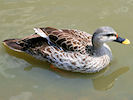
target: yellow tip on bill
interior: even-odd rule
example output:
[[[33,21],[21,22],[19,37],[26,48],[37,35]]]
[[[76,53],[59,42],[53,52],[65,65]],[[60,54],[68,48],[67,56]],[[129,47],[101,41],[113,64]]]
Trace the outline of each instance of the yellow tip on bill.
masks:
[[[121,43],[124,44],[130,44],[130,41],[127,39],[126,39]]]

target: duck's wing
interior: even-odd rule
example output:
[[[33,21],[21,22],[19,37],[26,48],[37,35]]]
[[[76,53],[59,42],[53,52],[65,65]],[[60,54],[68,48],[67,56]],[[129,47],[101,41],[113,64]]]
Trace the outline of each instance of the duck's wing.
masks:
[[[47,39],[44,38],[37,34],[33,34],[33,35],[28,36],[22,39],[7,39],[3,41],[3,44],[11,49],[15,51],[22,52],[24,52],[28,50],[29,51],[31,49],[35,49],[30,51],[34,51],[38,49],[39,48],[43,47],[46,48],[44,47],[49,46],[47,42]]]
[[[89,34],[85,32],[79,30],[65,29],[59,29],[48,27],[44,28],[34,28],[35,32],[41,36],[41,37],[45,38],[49,41],[60,47],[62,47],[64,50],[69,51],[77,51],[82,52],[84,51],[86,46],[89,45],[91,45],[91,37],[93,37]]]

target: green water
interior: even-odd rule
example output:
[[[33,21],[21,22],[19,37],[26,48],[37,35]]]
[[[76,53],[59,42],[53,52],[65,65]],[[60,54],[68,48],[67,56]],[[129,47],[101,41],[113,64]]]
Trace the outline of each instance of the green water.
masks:
[[[8,49],[5,49],[1,43],[0,48],[0,100],[133,100],[133,78],[132,80],[133,72],[133,44],[132,46],[133,38],[133,0],[0,0],[0,41],[9,38],[21,38],[25,36],[29,35],[33,33],[33,27],[37,27],[50,26],[58,28],[65,28],[78,29],[89,32],[89,33],[93,33],[95,29],[101,26],[112,26],[119,34],[122,37],[128,38],[131,42],[131,45],[124,45],[116,43],[109,43],[113,53],[113,62],[109,66],[109,67],[99,73],[95,74],[80,74],[68,72],[57,72],[49,68],[50,64],[46,62],[41,62],[34,59],[27,55],[23,54],[19,54]]]

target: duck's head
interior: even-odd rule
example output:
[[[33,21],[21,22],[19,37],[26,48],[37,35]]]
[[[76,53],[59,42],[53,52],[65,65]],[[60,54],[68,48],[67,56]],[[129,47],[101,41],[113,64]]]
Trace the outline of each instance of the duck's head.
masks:
[[[130,41],[127,39],[126,39],[119,37],[115,30],[113,28],[106,26],[105,27],[101,27],[96,30],[93,35],[92,40],[92,44],[95,46],[99,46],[104,45],[102,44],[106,42],[113,41],[118,42],[124,44],[130,44]]]

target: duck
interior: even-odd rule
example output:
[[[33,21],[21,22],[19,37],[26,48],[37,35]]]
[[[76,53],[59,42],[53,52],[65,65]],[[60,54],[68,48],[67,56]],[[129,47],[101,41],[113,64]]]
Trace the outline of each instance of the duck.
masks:
[[[123,44],[130,44],[130,40],[122,38],[118,36],[117,32],[111,27],[107,26],[103,26],[95,30],[93,34],[93,35],[83,31],[75,29],[59,29],[51,27],[35,28],[34,29],[35,33],[29,36],[25,37],[21,39],[13,38],[15,39],[7,39],[3,41],[3,44],[9,48],[15,51],[19,52],[23,52],[28,54],[40,60],[49,62],[57,68],[60,69],[73,72],[86,73],[94,73],[98,72],[107,67],[112,60],[112,53],[110,47],[105,43],[110,42],[117,42]]]

